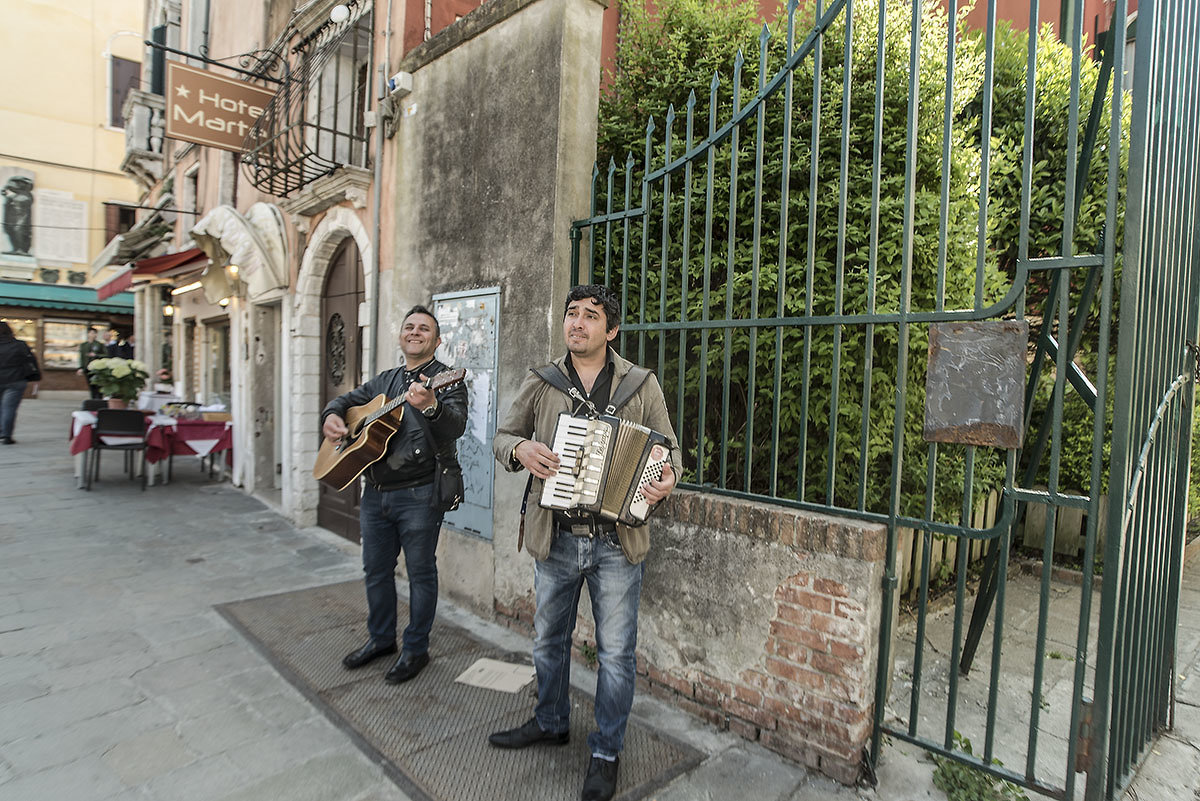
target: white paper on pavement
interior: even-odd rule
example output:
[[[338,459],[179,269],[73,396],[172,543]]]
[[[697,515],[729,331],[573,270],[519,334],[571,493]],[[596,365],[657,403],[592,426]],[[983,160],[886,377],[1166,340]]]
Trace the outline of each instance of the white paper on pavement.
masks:
[[[512,693],[516,693],[526,686],[535,676],[535,670],[532,666],[508,663],[482,657],[456,678],[457,682],[478,687]]]

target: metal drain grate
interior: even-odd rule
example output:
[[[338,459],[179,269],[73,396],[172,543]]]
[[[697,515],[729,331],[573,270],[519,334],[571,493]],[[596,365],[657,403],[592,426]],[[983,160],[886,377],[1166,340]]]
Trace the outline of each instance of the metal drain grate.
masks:
[[[217,610],[247,637],[283,675],[378,760],[411,796],[436,801],[542,801],[577,797],[589,758],[585,739],[593,724],[592,698],[573,691],[571,744],[564,747],[537,747],[516,752],[491,748],[486,741],[489,732],[521,724],[531,715],[534,698],[533,684],[515,695],[456,684],[453,679],[479,658],[512,659],[512,655],[478,640],[462,628],[437,620],[431,635],[431,663],[417,680],[394,687],[381,680],[391,661],[384,659],[358,671],[345,671],[340,658],[365,640],[365,602],[362,583],[353,581],[221,605]],[[627,732],[617,796],[618,801],[635,801],[702,761],[701,753],[631,719]],[[402,603],[399,612],[402,625],[408,608]]]

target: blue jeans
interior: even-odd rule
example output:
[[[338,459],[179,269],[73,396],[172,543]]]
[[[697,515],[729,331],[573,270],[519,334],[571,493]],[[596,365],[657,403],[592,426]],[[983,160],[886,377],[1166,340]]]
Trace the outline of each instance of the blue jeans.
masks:
[[[556,532],[548,558],[535,564],[536,613],[533,655],[539,693],[534,715],[543,731],[562,732],[569,728],[570,699],[569,692],[570,651],[581,589],[586,580],[594,615],[599,666],[595,710],[596,731],[590,734],[587,741],[592,753],[615,758],[622,749],[625,731],[634,696],[636,669],[637,618],[644,564],[630,565],[615,539],[579,537]]]
[[[17,409],[27,385],[26,381],[22,380],[6,384],[0,384],[0,439],[11,438],[14,430]]]
[[[443,513],[434,506],[433,488],[431,484],[389,491],[379,491],[368,485],[363,492],[360,507],[360,525],[368,611],[368,630],[372,641],[385,646],[396,641],[397,601],[394,574],[400,552],[404,553],[409,585],[409,622],[403,634],[402,646],[405,653],[419,655],[427,653],[429,637],[436,611],[438,592],[436,552]]]

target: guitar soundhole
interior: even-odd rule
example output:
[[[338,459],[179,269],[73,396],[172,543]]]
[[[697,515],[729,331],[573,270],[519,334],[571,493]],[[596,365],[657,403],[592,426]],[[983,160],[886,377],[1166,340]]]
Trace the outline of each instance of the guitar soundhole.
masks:
[[[330,383],[334,386],[341,386],[345,378],[346,358],[345,323],[340,314],[334,313],[331,317],[327,326],[326,341],[327,359]]]

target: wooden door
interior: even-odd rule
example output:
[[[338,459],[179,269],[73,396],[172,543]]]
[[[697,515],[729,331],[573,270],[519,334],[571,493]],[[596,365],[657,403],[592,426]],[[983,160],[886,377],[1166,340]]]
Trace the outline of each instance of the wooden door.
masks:
[[[348,237],[336,250],[328,273],[321,303],[322,334],[321,349],[321,408],[334,398],[356,387],[360,382],[362,352],[358,316],[359,305],[365,298],[362,268],[356,243]],[[357,481],[340,492],[321,483],[318,510],[318,524],[354,542],[359,542],[359,513],[360,485]]]

